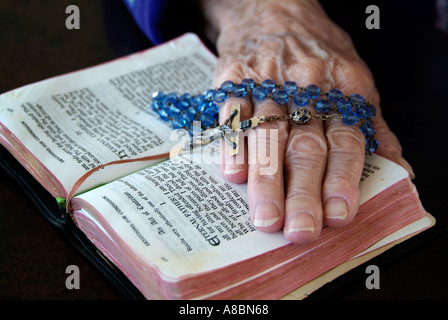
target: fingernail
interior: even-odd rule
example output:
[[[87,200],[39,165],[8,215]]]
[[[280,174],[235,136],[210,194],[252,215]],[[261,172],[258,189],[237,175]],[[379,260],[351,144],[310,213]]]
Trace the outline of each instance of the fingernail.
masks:
[[[303,213],[294,214],[288,221],[286,227],[286,233],[301,232],[314,232],[315,228],[314,221],[313,217],[310,214],[306,212],[301,212]]]
[[[226,165],[225,167],[224,174],[229,175],[237,174],[238,173],[244,170],[240,167],[242,166]]]
[[[255,227],[270,227],[280,219],[279,211],[277,206],[273,202],[269,201],[260,201],[256,206],[253,223]]]
[[[396,153],[392,153],[392,157],[396,160],[396,162],[400,165],[406,170],[407,170],[409,174],[411,179],[415,179],[415,175],[412,167],[402,156]]]
[[[342,198],[331,198],[326,201],[324,208],[324,213],[326,218],[332,219],[345,220],[347,216],[348,212],[347,204],[345,200]]]

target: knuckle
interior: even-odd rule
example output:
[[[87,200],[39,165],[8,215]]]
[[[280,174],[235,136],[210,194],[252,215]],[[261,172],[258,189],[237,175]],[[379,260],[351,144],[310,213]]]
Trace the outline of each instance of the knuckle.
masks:
[[[243,65],[237,60],[232,57],[222,58],[218,63],[216,72],[217,76],[214,81],[214,86],[220,86],[224,81],[229,80],[235,81],[237,82],[241,80],[245,77],[245,71]]]
[[[287,193],[286,200],[287,203],[300,202],[302,206],[305,206],[305,204],[316,205],[320,205],[320,200],[313,196],[311,192],[310,191],[303,188],[290,188]]]
[[[279,65],[276,56],[269,56],[262,59],[260,67],[260,73],[263,79],[273,78],[273,75],[275,75],[279,69]],[[274,79],[277,80],[278,82],[278,79]]]
[[[287,139],[289,136],[289,125],[288,121],[280,121],[278,120],[271,123],[270,124],[270,129],[273,129],[278,131],[280,136],[284,139]]]
[[[279,147],[281,146],[285,146],[288,140],[289,136],[289,124],[285,121],[275,121],[270,123],[266,123],[263,127],[258,127],[249,133],[253,134],[249,137],[252,138],[251,143],[255,143],[266,142],[266,144],[274,144],[273,146]]]
[[[272,188],[274,185],[274,188],[278,188],[282,184],[282,180],[283,178],[281,174],[262,174],[262,167],[257,165],[253,166],[250,166],[249,172],[250,172],[248,181],[250,185],[257,186],[264,186],[267,188]]]
[[[285,122],[284,124],[278,124],[281,126],[276,126],[272,129],[276,130],[277,134],[277,139],[279,147],[280,146],[284,146],[286,145],[289,138],[289,131],[287,127],[289,125]]]
[[[316,75],[318,75],[325,74],[326,66],[326,62],[323,60],[319,58],[313,57],[305,57],[307,58],[302,58],[299,63],[298,68],[300,71],[300,78],[303,79],[316,79]]]
[[[352,172],[352,174],[347,174],[346,170],[339,170],[335,169],[337,170],[332,170],[327,172],[324,183],[324,189],[333,193],[335,192],[343,194],[348,193],[352,193],[356,192],[359,188],[358,186],[361,173],[359,173],[359,177]]]
[[[326,158],[327,152],[327,143],[322,133],[318,133],[316,128],[316,130],[298,130],[291,138],[288,149],[288,156],[290,157],[305,158],[310,157],[317,158]]]
[[[364,153],[364,142],[363,137],[361,131],[357,128],[351,128],[339,126],[337,127],[332,127],[327,130],[327,139],[330,152],[343,152],[355,154],[359,154]]]
[[[341,89],[353,89],[347,91],[346,94],[352,93],[369,94],[375,91],[375,83],[373,75],[368,67],[365,62],[358,58],[354,59],[346,60],[342,62],[343,66],[343,76],[339,77],[342,79],[346,79],[340,83]],[[369,91],[360,92],[349,92],[353,90],[358,91],[360,87],[364,89]]]

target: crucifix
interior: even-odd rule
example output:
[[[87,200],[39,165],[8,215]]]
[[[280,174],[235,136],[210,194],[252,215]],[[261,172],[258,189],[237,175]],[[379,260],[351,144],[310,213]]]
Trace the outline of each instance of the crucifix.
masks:
[[[196,146],[203,146],[221,138],[229,145],[229,155],[232,156],[238,153],[239,147],[239,133],[241,132],[257,126],[261,123],[265,121],[265,117],[254,117],[240,122],[241,110],[241,104],[236,104],[231,107],[231,112],[228,118],[224,122],[223,124],[217,127],[208,129],[192,137],[188,144],[187,148],[177,147],[170,151],[171,157],[181,154],[184,149],[192,149]]]
[[[280,120],[291,121],[298,125],[308,125],[312,119],[318,119],[322,120],[337,119],[341,116],[337,114],[325,115],[327,114],[320,114],[312,115],[310,111],[304,108],[300,108],[289,114],[253,117],[246,120],[240,121],[241,111],[241,104],[236,104],[231,107],[231,112],[229,116],[222,125],[205,130],[193,136],[185,146],[180,144],[172,148],[170,152],[170,158],[179,155],[184,151],[193,149],[196,146],[201,146],[206,145],[216,140],[216,138],[221,138],[228,144],[229,148],[228,154],[232,156],[238,153],[239,145],[239,133],[246,130],[257,127],[258,125],[267,121],[270,122]]]
[[[230,145],[229,155],[232,156],[238,153],[239,145],[239,132],[244,131],[257,126],[264,121],[261,117],[254,117],[240,122],[241,108],[241,104],[236,104],[231,107],[231,112],[229,116],[221,127],[221,132],[222,138]]]

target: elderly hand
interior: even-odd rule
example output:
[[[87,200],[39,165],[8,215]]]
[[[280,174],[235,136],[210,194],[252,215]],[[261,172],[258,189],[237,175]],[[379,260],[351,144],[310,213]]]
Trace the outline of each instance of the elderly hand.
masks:
[[[245,148],[235,156],[224,155],[223,175],[230,181],[239,183],[247,180],[250,212],[253,225],[260,230],[268,232],[278,231],[283,227],[285,237],[292,242],[304,244],[318,239],[323,224],[332,227],[347,225],[354,217],[359,207],[359,184],[365,156],[365,140],[358,126],[346,126],[339,120],[323,121],[313,119],[309,125],[300,126],[284,121],[266,122],[254,130],[266,130],[266,134],[249,134]],[[375,121],[376,139],[381,143],[377,153],[409,167],[401,156],[400,143],[386,125],[379,108],[379,96],[369,69],[357,54],[349,36],[328,18],[318,2],[313,0],[275,1],[235,0],[231,1],[204,0],[202,6],[210,28],[210,35],[215,37],[219,58],[215,81],[216,88],[228,79],[239,84],[244,78],[253,78],[258,84],[267,79],[273,79],[278,85],[291,80],[303,87],[313,83],[325,91],[338,87],[346,96],[358,92],[374,105],[378,111]],[[268,99],[261,102],[246,97],[241,99],[229,98],[222,107],[220,114],[220,122],[229,116],[231,105],[242,103],[242,120],[255,116],[289,114],[293,106],[279,105]],[[276,151],[270,154],[271,168],[274,163],[277,170],[268,174],[262,170],[267,167],[253,155],[260,154],[256,147]]]

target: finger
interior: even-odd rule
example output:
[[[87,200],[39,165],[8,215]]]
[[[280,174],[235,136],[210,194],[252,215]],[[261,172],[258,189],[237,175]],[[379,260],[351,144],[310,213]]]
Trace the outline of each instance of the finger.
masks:
[[[237,154],[231,154],[231,146],[225,141],[221,140],[221,155],[222,159],[221,164],[221,171],[224,178],[228,181],[239,184],[240,183],[244,183],[247,181],[248,171],[247,147],[243,137],[240,134],[239,141],[239,149]]]
[[[336,227],[348,224],[354,217],[358,211],[360,194],[359,189],[359,182],[363,168],[365,156],[365,138],[361,132],[358,125],[349,125],[345,124],[340,120],[331,120],[326,122],[326,134],[328,149],[328,158],[326,174],[324,179],[322,191],[322,196],[324,215],[324,223],[329,226]],[[372,75],[364,63],[361,60],[357,61],[352,61],[344,63],[344,74],[340,74],[339,81],[335,83],[346,95],[350,96],[356,93],[360,94],[373,104],[378,105],[379,101],[379,96],[375,87]],[[345,81],[348,77],[349,81]]]
[[[322,226],[322,218],[321,187],[326,165],[327,147],[322,125],[321,121],[313,120],[309,125],[297,125],[293,124],[291,130],[285,157],[286,195],[285,211],[286,215],[284,233],[286,238],[291,242],[303,244],[316,240],[320,234]]]
[[[247,182],[248,169],[247,162],[247,152],[244,139],[240,136],[239,141],[239,152],[234,156],[229,155],[229,150],[227,142],[221,141],[221,171],[224,178],[230,182],[239,183]],[[226,91],[233,91],[233,84],[240,84],[245,74],[243,65],[237,57],[232,54],[222,54],[218,62],[216,73],[214,79],[214,86],[222,88]],[[241,107],[240,121],[250,118],[253,112],[253,107],[251,98],[247,95],[243,97],[235,97],[230,93],[224,103],[220,103],[219,122],[222,124],[229,116],[233,105],[240,103]],[[224,89],[223,84],[227,83]]]
[[[229,145],[225,141],[221,141],[221,171],[224,178],[230,182],[239,183],[247,182],[248,169],[247,162],[247,153],[245,149],[244,139],[240,136],[239,141],[239,152],[234,155],[229,155]],[[235,84],[241,83],[242,75],[241,64],[233,62],[234,58],[230,57],[225,58],[221,58],[218,65],[217,72],[214,82],[217,87],[222,88],[225,92],[230,92],[235,88]],[[241,112],[239,116],[241,121],[251,117],[253,111],[252,102],[248,95],[236,98],[230,93],[225,101],[220,105],[219,122],[222,124],[230,115],[232,106],[236,104],[241,104],[240,112]]]
[[[328,157],[326,174],[323,184],[322,196],[324,215],[324,223],[329,226],[336,227],[345,225],[351,221],[358,211],[360,194],[359,189],[359,182],[363,168],[365,152],[365,139],[357,125],[349,126],[344,124],[339,120],[329,120],[326,124],[326,134],[328,149]]]
[[[262,126],[249,130],[248,141],[249,164],[248,181],[248,191],[249,205],[252,221],[256,228],[265,232],[273,232],[282,228],[284,221],[284,203],[285,199],[283,173],[283,163],[286,144],[288,137],[288,130],[289,125],[287,121],[276,121],[272,122],[265,122]],[[257,102],[254,111],[254,116],[267,116],[285,114],[284,108],[270,100],[266,100],[262,102]]]
[[[285,161],[284,165],[286,189],[284,235],[291,242],[302,244],[308,243],[317,239],[321,233],[323,214],[321,198],[322,183],[325,171],[327,152],[327,145],[321,120],[312,120],[308,125],[298,125],[291,122],[291,129],[285,156]],[[299,86],[306,86],[310,84],[319,85],[325,81],[325,65],[321,60],[298,59],[298,65],[291,69],[289,77],[296,80]],[[299,108],[295,103],[291,103],[290,112]],[[305,107],[313,114],[317,113],[312,106]]]
[[[247,147],[245,141],[244,134],[240,133],[238,141],[238,153],[234,155],[230,155],[230,145],[225,141],[221,141],[222,151],[221,171],[225,179],[231,182],[238,183],[246,182],[248,174]],[[253,109],[251,100],[247,97],[238,99],[230,97],[222,107],[220,111],[220,123],[224,122],[230,114],[231,107],[236,104],[241,104],[240,122],[250,117]]]

